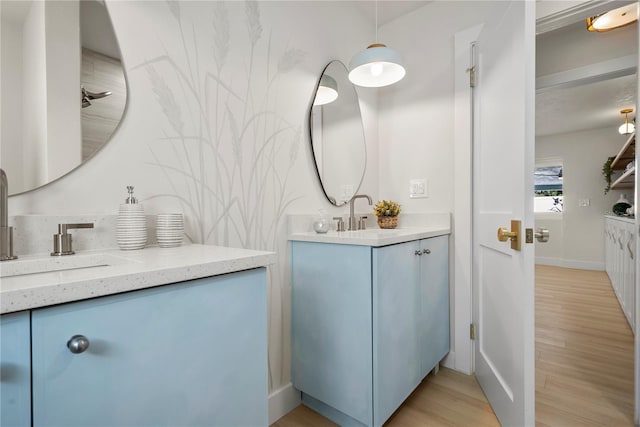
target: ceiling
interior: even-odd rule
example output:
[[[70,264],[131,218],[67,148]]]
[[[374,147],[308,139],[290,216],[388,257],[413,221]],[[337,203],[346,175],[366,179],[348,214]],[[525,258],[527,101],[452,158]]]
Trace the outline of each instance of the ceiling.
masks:
[[[609,127],[614,131],[624,122],[624,116],[619,111],[624,108],[635,107],[636,75],[631,75],[567,89],[553,90],[536,95],[536,136],[543,136]],[[635,117],[635,111],[630,117]]]
[[[375,22],[376,4],[377,2],[378,14],[378,26],[381,26],[399,17],[408,14],[432,1],[420,0],[380,0],[378,1],[358,1],[354,2],[357,10],[363,15],[364,19],[370,21],[373,29],[375,26]]]
[[[569,88],[557,89],[536,94],[536,137],[610,127],[614,133],[624,121],[624,116],[619,111],[624,108],[636,108],[637,77],[635,74]],[[637,24],[606,33],[589,33],[582,21],[557,30],[551,34],[539,35],[537,44],[538,48],[537,57],[538,64],[544,64],[544,69],[556,71],[579,68],[629,54],[638,54]],[[635,111],[630,116],[630,120],[636,116]],[[620,49],[621,44],[625,49]]]

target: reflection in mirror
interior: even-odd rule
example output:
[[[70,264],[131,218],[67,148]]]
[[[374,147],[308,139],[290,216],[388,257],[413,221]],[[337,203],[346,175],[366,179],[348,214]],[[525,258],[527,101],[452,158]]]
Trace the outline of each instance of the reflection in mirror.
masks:
[[[348,203],[352,196],[357,193],[363,179],[366,165],[366,150],[363,127],[357,93],[353,85],[348,79],[348,71],[341,61],[332,61],[326,67],[319,81],[309,118],[311,142],[317,173],[327,199],[337,207]]]
[[[0,5],[0,85],[2,90],[0,125],[0,166],[8,174],[10,195],[40,187],[68,173],[97,152],[110,138],[123,116],[126,102],[126,82],[119,49],[107,9],[101,0],[70,0],[1,0]]]

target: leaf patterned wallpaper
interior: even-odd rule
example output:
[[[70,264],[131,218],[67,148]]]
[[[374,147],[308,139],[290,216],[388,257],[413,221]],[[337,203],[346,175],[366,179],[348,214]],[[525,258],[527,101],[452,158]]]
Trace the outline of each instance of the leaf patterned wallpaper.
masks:
[[[268,29],[262,27],[259,4],[252,0],[241,4],[243,14],[229,14],[230,7],[237,11],[239,5],[216,2],[211,7],[213,37],[209,48],[202,49],[190,20],[190,13],[200,13],[202,8],[189,5],[187,11],[178,1],[168,1],[167,5],[184,49],[182,61],[169,54],[155,56],[131,68],[132,73],[145,73],[151,85],[155,99],[169,125],[164,127],[164,136],[148,144],[152,159],[149,164],[157,170],[168,185],[167,192],[153,197],[176,199],[189,219],[189,233],[193,242],[268,250],[278,250],[278,240],[287,208],[303,195],[291,188],[292,170],[303,143],[301,122],[294,123],[278,109],[279,83],[305,60],[306,52],[298,47],[273,47]],[[283,348],[282,308],[288,295],[288,287],[283,286],[287,278],[283,269],[285,262],[269,268],[270,289],[269,368],[271,386],[278,386],[286,379],[281,361]],[[232,38],[231,27],[244,28],[245,38]],[[164,75],[174,75],[171,84]],[[243,64],[233,63],[239,57]],[[237,58],[229,54],[233,49]]]

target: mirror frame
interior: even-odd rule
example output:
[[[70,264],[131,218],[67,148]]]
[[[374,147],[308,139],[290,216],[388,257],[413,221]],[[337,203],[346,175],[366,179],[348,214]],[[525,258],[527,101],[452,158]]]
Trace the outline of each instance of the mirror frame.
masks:
[[[328,195],[323,183],[318,166],[317,160],[313,146],[313,133],[312,126],[313,118],[312,113],[314,105],[314,102],[322,77],[325,73],[328,67],[335,63],[340,64],[348,74],[348,69],[342,61],[338,60],[331,60],[323,69],[314,88],[313,95],[310,101],[310,105],[308,113],[308,130],[309,140],[314,166],[320,187],[327,201],[332,205],[336,207],[340,207],[349,204],[354,195],[358,194],[358,192],[363,183],[367,165],[367,150],[364,124],[362,121],[362,114],[360,106],[360,100],[355,86],[349,82],[355,94],[356,98],[357,107],[362,128],[362,133],[364,153],[364,162],[362,174],[351,198],[340,203]]]

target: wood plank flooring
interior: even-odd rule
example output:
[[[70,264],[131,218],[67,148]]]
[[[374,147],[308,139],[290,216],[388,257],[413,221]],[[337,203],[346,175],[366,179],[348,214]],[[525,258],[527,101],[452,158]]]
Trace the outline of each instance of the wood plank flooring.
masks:
[[[536,266],[536,423],[538,427],[557,426],[633,426],[633,336],[604,272],[568,269],[546,266]],[[437,375],[430,374],[384,426],[390,427],[455,426],[499,426],[497,419],[474,377],[443,368]],[[272,425],[274,427],[315,427],[336,426],[330,421],[302,405]]]
[[[536,424],[541,427],[550,426],[633,426],[634,363],[633,358],[634,338],[605,272],[569,269],[538,265],[536,269]]]
[[[393,427],[444,426],[461,425],[479,427],[497,427],[499,424],[485,396],[473,376],[468,376],[446,368],[441,368],[437,375],[429,374],[413,393],[387,422],[384,426]],[[301,405],[272,425],[272,427],[328,427],[337,425],[306,407]]]

